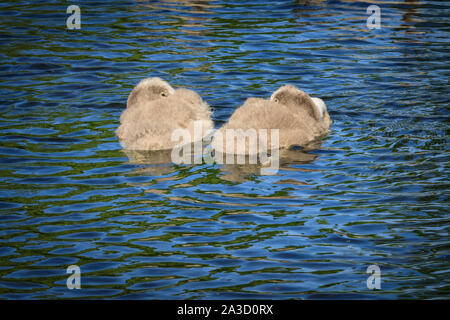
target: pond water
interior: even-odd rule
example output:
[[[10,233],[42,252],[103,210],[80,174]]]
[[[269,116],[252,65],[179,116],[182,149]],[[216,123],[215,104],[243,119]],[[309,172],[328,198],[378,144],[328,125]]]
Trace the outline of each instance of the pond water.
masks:
[[[0,299],[90,298],[151,299],[233,299],[237,298],[298,299],[356,299],[449,298],[450,288],[448,103],[450,5],[440,1],[252,1],[80,1],[81,30],[67,30],[67,4],[56,1],[1,2],[0,63]],[[277,175],[260,175],[249,166],[223,166],[218,164],[176,165],[136,158],[123,152],[114,132],[130,91],[139,80],[157,75],[176,87],[185,86],[198,92],[212,107],[216,127],[221,126],[248,96],[267,97],[283,84],[290,83],[326,101],[333,122],[330,133],[319,149],[306,153],[296,149],[291,160],[282,163]],[[381,8],[381,29],[368,29],[366,7],[375,3]],[[68,290],[66,283],[70,264],[81,268],[81,289]],[[381,290],[368,290],[369,265],[378,265],[381,273]]]

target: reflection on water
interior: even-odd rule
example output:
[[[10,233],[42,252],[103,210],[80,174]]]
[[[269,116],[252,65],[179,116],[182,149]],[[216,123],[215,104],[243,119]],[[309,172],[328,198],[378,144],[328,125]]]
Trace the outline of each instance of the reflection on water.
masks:
[[[65,30],[66,9],[56,2],[33,4],[23,1],[1,3],[0,60],[0,163],[0,297],[10,299],[24,298],[133,298],[137,299],[314,298],[445,298],[448,294],[448,197],[448,57],[449,5],[438,1],[312,1],[230,2],[217,1],[140,1],[105,3],[81,2],[82,30]],[[317,150],[294,150],[282,156],[277,175],[259,175],[260,166],[207,164],[179,165],[168,162],[168,153],[123,152],[114,134],[128,94],[140,78],[158,76],[177,86],[186,86],[198,92],[213,107],[216,126],[220,126],[248,96],[265,97],[287,82],[325,100],[334,123],[328,136]],[[373,263],[382,268],[382,290],[372,291],[366,288],[366,268]],[[66,268],[74,263],[82,268],[82,290],[68,290]],[[381,30],[366,29],[367,5],[378,4],[382,11]]]

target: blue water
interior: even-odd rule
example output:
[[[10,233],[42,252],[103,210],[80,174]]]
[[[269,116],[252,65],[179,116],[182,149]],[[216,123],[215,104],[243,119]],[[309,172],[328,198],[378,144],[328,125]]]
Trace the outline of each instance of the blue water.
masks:
[[[417,299],[448,298],[450,293],[449,190],[449,55],[450,5],[440,1],[251,1],[81,1],[81,30],[66,30],[68,1],[17,1],[0,3],[0,299],[97,298],[152,299],[231,299],[240,298],[294,299]],[[212,164],[178,165],[163,162],[158,155],[130,155],[122,151],[114,132],[130,91],[141,78],[159,76],[175,87],[185,86],[196,91],[212,106],[215,125],[220,127],[248,96],[267,97],[283,84],[290,83],[325,100],[334,125],[319,149],[307,153],[297,150],[282,165],[277,175],[261,176],[254,167]],[[375,2],[381,9],[381,29],[368,29],[366,8]],[[66,268],[72,264],[81,267],[81,289],[68,290]],[[371,291],[366,284],[369,265],[378,265],[381,271],[381,289]]]

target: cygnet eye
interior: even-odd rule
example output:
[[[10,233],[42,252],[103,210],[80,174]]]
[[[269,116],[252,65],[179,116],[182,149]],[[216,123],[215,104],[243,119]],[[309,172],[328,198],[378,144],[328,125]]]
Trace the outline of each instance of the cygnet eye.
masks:
[[[165,92],[161,92],[161,96],[164,97],[168,96],[167,95]]]
[[[275,97],[274,102],[278,103],[279,101],[280,100],[276,98]]]

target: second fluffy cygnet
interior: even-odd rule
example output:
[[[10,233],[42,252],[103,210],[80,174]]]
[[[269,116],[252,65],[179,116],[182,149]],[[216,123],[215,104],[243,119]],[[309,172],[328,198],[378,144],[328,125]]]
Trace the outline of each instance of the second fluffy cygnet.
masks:
[[[269,100],[260,98],[248,98],[243,105],[236,110],[234,112],[226,124],[215,133],[212,145],[215,150],[220,153],[249,154],[254,153],[255,148],[249,148],[248,129],[268,129],[268,136],[267,143],[262,142],[258,142],[258,146],[266,148],[270,150],[274,148],[269,129],[279,129],[279,149],[288,149],[294,146],[299,146],[306,147],[311,143],[327,135],[332,122],[328,113],[325,103],[319,98],[311,98],[308,94],[292,85],[284,85],[273,93]],[[226,129],[234,129],[237,139],[231,135],[227,138]],[[238,148],[239,140],[240,135],[245,144],[242,148]],[[229,139],[235,139],[231,143],[231,145]],[[260,148],[257,152],[261,152]]]

